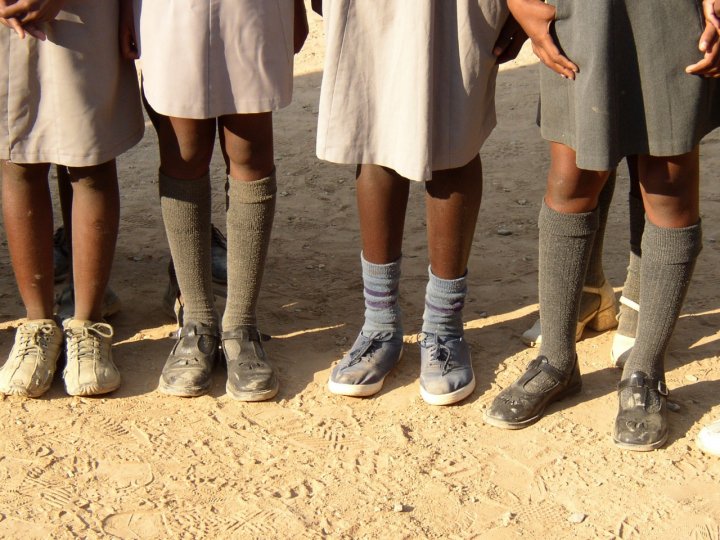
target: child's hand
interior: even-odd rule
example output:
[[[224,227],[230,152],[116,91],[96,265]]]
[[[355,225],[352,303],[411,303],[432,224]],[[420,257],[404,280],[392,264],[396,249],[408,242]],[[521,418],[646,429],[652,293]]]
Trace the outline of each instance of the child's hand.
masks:
[[[303,0],[295,0],[294,13],[294,51],[296,54],[300,52],[306,40],[309,33],[309,28],[306,10]]]
[[[511,16],[509,16],[502,29],[493,49],[493,55],[497,58],[496,63],[499,64],[512,60],[517,57],[523,45],[527,38],[527,36],[517,21]]]
[[[20,24],[24,33],[19,33],[17,28],[13,27],[22,38],[26,33],[38,39],[42,40],[46,40],[46,34],[39,28],[42,23],[54,20],[57,15],[64,5],[65,0],[0,0],[0,19],[16,19]]]
[[[138,60],[139,54],[137,43],[134,17],[133,0],[120,0],[119,34],[120,46],[120,53],[122,58],[128,60]]]
[[[560,52],[550,33],[550,28],[555,18],[555,7],[546,4],[541,0],[508,0],[508,6],[512,14],[531,40],[534,52],[542,62],[552,70],[566,78],[573,79],[580,69]]]
[[[720,78],[720,35],[712,22],[708,19],[704,33],[700,37],[698,49],[703,53],[703,58],[698,62],[687,67],[685,71],[690,74],[707,77]]]
[[[703,0],[703,10],[705,17],[706,21],[711,23],[719,32],[720,30],[720,1],[716,0]]]

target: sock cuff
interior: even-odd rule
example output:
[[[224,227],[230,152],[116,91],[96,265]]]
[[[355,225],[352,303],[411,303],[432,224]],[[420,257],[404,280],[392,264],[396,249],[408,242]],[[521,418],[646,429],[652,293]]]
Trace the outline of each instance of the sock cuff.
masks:
[[[228,182],[226,188],[229,197],[235,201],[242,204],[260,204],[274,199],[277,191],[277,187],[275,169],[269,176],[255,181],[246,181],[238,180],[228,176]]]
[[[441,293],[448,294],[467,294],[467,270],[464,275],[459,278],[448,280],[440,278],[434,275],[430,266],[428,266],[428,271],[429,279],[428,286]]]
[[[160,171],[158,172],[159,192],[160,196],[187,202],[196,202],[199,195],[210,194],[210,175],[206,174],[197,179],[192,180],[180,179],[169,176]]]
[[[648,259],[663,264],[685,264],[695,259],[702,249],[702,232],[701,221],[692,226],[679,228],[664,228],[654,225],[647,217],[642,242],[643,259]]]
[[[382,264],[377,264],[369,262],[365,259],[362,250],[360,255],[361,259],[361,263],[363,275],[378,278],[399,279],[401,272],[401,264],[402,256],[397,259],[397,260],[390,263]]]
[[[597,231],[599,224],[599,213],[597,209],[590,212],[578,213],[564,213],[558,212],[550,208],[543,199],[539,217],[539,227],[545,232],[555,236],[570,237],[582,237],[592,235]]]

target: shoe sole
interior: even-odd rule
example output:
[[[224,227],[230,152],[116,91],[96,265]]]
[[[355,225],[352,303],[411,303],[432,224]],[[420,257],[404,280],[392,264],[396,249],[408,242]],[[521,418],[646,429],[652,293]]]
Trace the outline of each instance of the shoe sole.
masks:
[[[72,391],[66,387],[66,393],[71,396],[86,397],[106,394],[112,392],[116,390],[121,386],[119,382],[116,386],[102,388],[95,386],[89,386],[77,389]]]
[[[473,374],[473,378],[469,384],[453,392],[445,394],[439,395],[429,393],[420,385],[420,394],[424,401],[430,405],[441,406],[453,404],[461,401],[470,395],[474,390],[476,385],[476,381]]]
[[[205,386],[200,387],[180,388],[175,387],[166,383],[161,380],[158,387],[158,391],[163,394],[178,397],[198,397],[207,394],[211,387],[211,383]]]
[[[552,402],[548,403],[544,409],[537,415],[529,419],[518,422],[511,422],[495,418],[488,415],[486,410],[483,414],[483,421],[487,424],[500,428],[510,430],[517,430],[525,428],[539,421],[545,414],[547,410],[552,404],[563,400],[581,392],[582,388],[582,383],[580,385],[566,389],[557,396]]]
[[[257,402],[269,400],[275,397],[279,390],[279,384],[273,388],[268,390],[253,392],[238,392],[233,390],[226,384],[226,393],[236,400],[246,402]]]
[[[9,396],[13,396],[27,398],[37,398],[41,396],[49,390],[50,386],[50,385],[38,391],[33,393],[29,392],[24,388],[15,388],[5,389],[0,391],[0,395]]]
[[[627,450],[639,452],[646,452],[654,450],[659,448],[663,446],[666,442],[668,438],[668,433],[664,433],[666,434],[660,440],[650,444],[638,445],[626,443],[619,441],[613,437],[613,441],[616,446],[622,449]]]

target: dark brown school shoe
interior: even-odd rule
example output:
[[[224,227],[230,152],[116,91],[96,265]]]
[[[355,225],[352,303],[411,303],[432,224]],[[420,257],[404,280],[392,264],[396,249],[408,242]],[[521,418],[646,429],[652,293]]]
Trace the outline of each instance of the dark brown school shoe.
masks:
[[[577,356],[571,373],[564,373],[551,365],[545,356],[540,356],[528,364],[525,373],[518,378],[513,384],[501,392],[493,401],[490,407],[484,414],[484,421],[491,425],[506,429],[522,429],[538,421],[544,414],[547,407],[552,403],[580,392],[582,385]],[[545,372],[554,382],[553,386],[542,392],[530,392],[525,389],[526,385],[539,374]]]
[[[177,332],[177,341],[167,359],[160,378],[159,391],[165,394],[183,397],[193,397],[203,395],[210,389],[212,370],[215,364],[219,348],[219,337],[217,328],[200,323],[188,322]]]
[[[656,449],[664,445],[668,437],[667,406],[668,388],[663,380],[649,378],[644,372],[638,371],[631,374],[629,378],[621,381],[618,385],[619,408],[615,423],[613,437],[615,444],[621,448],[634,451],[648,451]]]
[[[222,333],[222,349],[226,360],[228,376],[226,387],[227,393],[235,399],[248,402],[269,400],[277,394],[279,387],[277,372],[273,365],[268,361],[261,341],[266,341],[270,337],[259,333],[255,327],[249,326],[239,326]]]

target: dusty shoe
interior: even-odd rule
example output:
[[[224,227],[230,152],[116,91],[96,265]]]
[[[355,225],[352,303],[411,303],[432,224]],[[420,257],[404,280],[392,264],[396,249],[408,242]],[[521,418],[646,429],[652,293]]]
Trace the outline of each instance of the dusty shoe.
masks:
[[[644,372],[638,371],[632,373],[628,378],[621,381],[618,385],[618,392],[619,408],[615,423],[613,438],[616,445],[621,448],[636,451],[649,451],[663,446],[668,436],[667,405],[668,388],[663,380],[649,378]]]
[[[445,337],[427,333],[422,333],[420,341],[420,357],[421,361],[420,384],[420,392],[423,399],[431,405],[449,405],[460,401],[471,394],[475,387],[475,381],[469,348],[463,337]]]
[[[108,323],[68,319],[63,322],[64,331],[66,340],[66,358],[67,362],[63,375],[67,393],[74,396],[89,396],[102,394],[114,391],[120,386],[121,380],[120,374],[112,359],[112,338],[114,333],[112,327]]]
[[[260,334],[255,327],[243,326],[222,333],[222,348],[227,364],[228,378],[225,391],[232,397],[242,401],[261,401],[273,398],[279,390],[279,384],[276,370],[267,359],[260,340],[270,339]]]
[[[199,323],[189,322],[178,331],[177,341],[167,359],[160,378],[159,391],[165,394],[183,397],[195,397],[206,393],[210,389],[212,371],[216,361],[219,347],[219,338],[217,328]]]
[[[211,246],[212,268],[213,292],[219,296],[225,297],[227,292],[227,245],[226,238],[218,228],[213,225],[211,231]]]
[[[72,317],[75,313],[75,307],[74,286],[71,284],[65,287],[56,298],[55,307],[55,312],[59,320],[65,320]],[[109,287],[107,287],[103,299],[101,315],[103,319],[109,318],[115,315],[120,311],[122,304],[116,293]]]
[[[0,370],[0,393],[7,395],[16,395],[30,397],[38,397],[48,390],[52,382],[58,358],[62,349],[63,335],[62,331],[52,318],[27,321],[17,328],[14,344],[10,352],[8,360]]]
[[[341,395],[360,397],[370,396],[380,391],[386,376],[395,366],[402,355],[403,345],[402,333],[389,332],[365,334],[361,331],[350,350],[333,369],[328,384],[330,392]]]
[[[585,286],[583,289],[583,295],[595,295],[599,297],[599,302],[592,305],[591,309],[583,310],[581,305],[576,328],[576,335],[575,340],[580,342],[585,328],[588,327],[597,332],[601,332],[609,330],[617,326],[616,314],[615,294],[613,288],[606,280],[601,287],[595,287]],[[540,319],[537,319],[533,326],[524,332],[521,337],[523,343],[530,347],[536,347],[540,345],[542,341],[542,335]]]
[[[697,440],[698,447],[704,452],[716,456],[720,456],[720,419],[719,419],[701,429],[698,435]]]
[[[68,249],[68,244],[64,227],[60,226],[55,232],[53,238],[54,277],[55,283],[60,283],[67,279],[72,265],[71,256]]]

